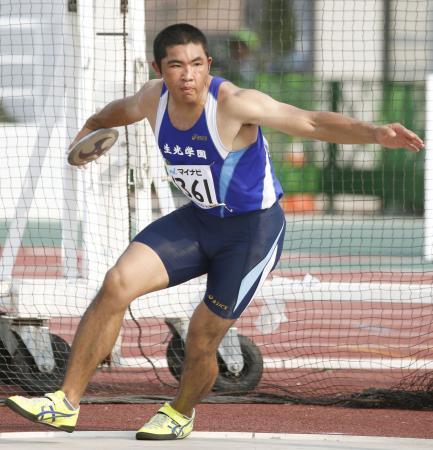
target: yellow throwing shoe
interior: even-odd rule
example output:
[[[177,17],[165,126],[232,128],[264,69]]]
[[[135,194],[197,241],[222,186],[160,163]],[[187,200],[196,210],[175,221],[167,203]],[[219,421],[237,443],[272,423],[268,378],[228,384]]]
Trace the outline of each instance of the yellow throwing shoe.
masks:
[[[167,403],[165,403],[152,418],[137,431],[136,435],[136,439],[141,440],[167,440],[182,439],[187,437],[192,432],[195,415],[195,411],[193,409],[193,414],[191,418],[184,416],[175,410]]]
[[[27,398],[20,396],[12,396],[6,400],[6,405],[14,411],[33,422],[40,423],[51,426],[70,433],[74,431],[79,412],[79,408],[75,409],[69,403],[62,391],[57,391],[54,393],[49,393],[44,396],[39,398]]]

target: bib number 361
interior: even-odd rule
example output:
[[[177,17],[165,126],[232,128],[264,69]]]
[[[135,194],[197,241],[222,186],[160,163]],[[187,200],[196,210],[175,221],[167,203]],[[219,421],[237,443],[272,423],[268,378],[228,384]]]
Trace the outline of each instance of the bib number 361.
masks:
[[[209,166],[201,165],[194,165],[186,166],[167,166],[168,173],[177,187],[188,197],[200,207],[207,209],[219,206],[216,195],[211,170]]]

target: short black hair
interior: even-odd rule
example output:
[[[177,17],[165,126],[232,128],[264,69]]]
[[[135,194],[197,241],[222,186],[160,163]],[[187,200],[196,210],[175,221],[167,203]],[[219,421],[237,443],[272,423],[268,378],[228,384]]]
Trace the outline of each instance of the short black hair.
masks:
[[[207,57],[209,56],[207,39],[202,31],[192,25],[185,23],[180,23],[171,25],[160,31],[154,40],[153,45],[154,60],[159,69],[161,69],[161,61],[166,55],[166,48],[177,45],[185,45],[189,43],[201,44],[205,52]]]

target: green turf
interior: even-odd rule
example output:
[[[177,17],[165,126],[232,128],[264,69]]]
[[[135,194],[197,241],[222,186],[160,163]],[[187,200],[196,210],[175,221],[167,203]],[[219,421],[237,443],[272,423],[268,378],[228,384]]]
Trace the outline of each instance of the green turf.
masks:
[[[388,217],[384,216],[370,217],[318,216],[306,216],[286,215],[287,224],[284,246],[284,251],[293,257],[287,262],[282,261],[282,267],[301,268],[307,270],[326,268],[333,270],[393,270],[398,269],[414,271],[422,271],[433,270],[433,264],[424,262],[423,256],[423,244],[424,226],[422,218]],[[52,220],[30,220],[23,235],[23,247],[61,247],[61,222]],[[0,246],[4,245],[10,223],[3,221],[0,225]],[[78,247],[81,248],[82,238],[81,227],[79,227]]]
[[[53,220],[45,220],[29,220],[26,228],[24,232],[22,245],[25,247],[60,247],[62,235],[61,226],[61,222]],[[0,221],[0,246],[3,246],[7,237],[8,230],[10,225],[10,221],[4,221]],[[81,226],[79,226],[78,235],[78,246],[81,247],[82,239]]]

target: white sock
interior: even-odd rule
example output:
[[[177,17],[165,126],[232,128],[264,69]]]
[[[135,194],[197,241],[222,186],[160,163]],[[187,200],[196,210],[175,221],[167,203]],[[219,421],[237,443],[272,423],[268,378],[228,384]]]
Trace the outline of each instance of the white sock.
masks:
[[[67,398],[65,394],[64,401],[65,405],[71,410],[74,411],[78,410],[80,408],[75,408],[70,402]]]

